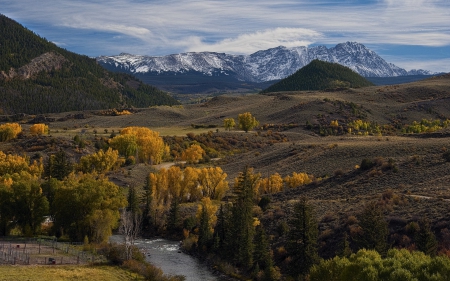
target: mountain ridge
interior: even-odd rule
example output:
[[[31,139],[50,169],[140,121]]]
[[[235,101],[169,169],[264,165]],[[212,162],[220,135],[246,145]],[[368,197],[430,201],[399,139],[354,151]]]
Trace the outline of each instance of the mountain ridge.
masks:
[[[206,76],[233,75],[238,80],[258,83],[282,79],[292,74],[315,59],[340,64],[348,67],[364,77],[384,77],[405,76],[409,75],[409,71],[387,62],[377,54],[360,43],[354,42],[345,42],[330,48],[323,46],[308,47],[302,46],[289,48],[282,46],[258,51],[249,55],[232,55],[224,53],[208,52],[189,52],[156,57],[157,56],[133,55],[125,53],[115,56],[102,56],[95,58],[98,62],[109,70],[125,72],[132,74],[145,74],[153,76],[163,75],[168,73],[181,74],[191,71],[199,72]],[[434,73],[426,70],[412,70],[411,75],[429,75]]]
[[[36,114],[69,111],[135,107],[145,107],[155,105],[170,105],[179,104],[179,102],[166,93],[150,85],[145,84],[128,74],[109,72],[99,65],[94,59],[65,50],[48,41],[9,18],[0,13],[0,101],[0,114],[15,114],[19,113]]]

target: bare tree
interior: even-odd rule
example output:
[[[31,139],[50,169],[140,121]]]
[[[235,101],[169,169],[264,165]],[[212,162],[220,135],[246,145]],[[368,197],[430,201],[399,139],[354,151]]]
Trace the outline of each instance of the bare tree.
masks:
[[[119,231],[124,237],[124,244],[125,248],[126,260],[132,259],[132,248],[134,244],[140,233],[141,226],[142,222],[142,216],[139,212],[134,213],[129,210],[123,209],[120,214],[120,222]]]

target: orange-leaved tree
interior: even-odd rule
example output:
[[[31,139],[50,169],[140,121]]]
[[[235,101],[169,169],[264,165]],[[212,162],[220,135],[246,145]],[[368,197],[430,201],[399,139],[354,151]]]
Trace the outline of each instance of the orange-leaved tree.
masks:
[[[200,160],[202,159],[205,154],[205,152],[200,145],[196,144],[194,144],[182,152],[182,160],[186,161],[189,163],[196,163]]]

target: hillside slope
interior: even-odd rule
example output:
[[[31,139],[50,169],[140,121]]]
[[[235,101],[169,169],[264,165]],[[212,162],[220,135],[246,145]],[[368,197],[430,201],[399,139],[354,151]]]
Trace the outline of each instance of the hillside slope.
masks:
[[[166,93],[152,86],[144,84],[130,75],[108,72],[98,65],[94,59],[73,53],[58,47],[28,30],[16,22],[0,14],[0,98],[2,102],[0,106],[0,113],[5,114],[27,113],[32,114],[70,111],[75,110],[100,109],[120,107],[144,107],[154,105],[170,105],[179,103]]]
[[[349,68],[336,63],[331,63],[318,60],[313,60],[313,61],[293,74],[262,91],[261,93],[265,93],[287,91],[319,90],[339,88],[355,88],[368,86],[372,86],[372,83]]]

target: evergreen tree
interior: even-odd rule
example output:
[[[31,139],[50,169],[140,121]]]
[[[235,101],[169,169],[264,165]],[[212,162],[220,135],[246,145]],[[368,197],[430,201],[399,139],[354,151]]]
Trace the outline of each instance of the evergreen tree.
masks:
[[[55,178],[59,180],[62,180],[70,174],[73,170],[73,165],[70,160],[66,152],[62,149],[61,149],[55,154],[50,156],[48,160],[47,164],[44,168],[44,175],[50,178]]]
[[[253,240],[255,231],[254,229],[253,222],[254,188],[258,179],[259,178],[252,173],[252,169],[246,167],[244,171],[238,176],[238,183],[234,193],[237,193],[237,198],[232,208],[232,211],[230,223],[230,230],[226,239],[226,247],[234,250],[234,254],[230,258],[238,265],[249,269],[253,264],[253,247],[254,249]]]
[[[382,212],[378,205],[374,202],[367,205],[359,217],[359,225],[362,229],[362,233],[357,237],[357,241],[360,248],[375,250],[383,256],[387,254],[387,237],[389,233],[387,220],[386,221]]]
[[[268,239],[263,227],[261,225],[256,228],[256,231],[254,239],[254,265],[258,264],[258,266],[262,269],[272,266],[272,260],[270,251],[270,247]]]
[[[140,213],[139,203],[139,199],[135,188],[134,186],[130,186],[128,190],[127,200],[128,202],[127,210],[131,212],[133,215],[136,214]]]
[[[143,188],[144,190],[143,202],[145,206],[144,205],[143,216],[143,228],[146,229],[150,228],[152,220],[151,219],[151,210],[153,198],[153,192],[151,179],[150,175],[147,175],[145,183]]]
[[[206,251],[209,247],[211,243],[212,239],[212,235],[210,231],[210,225],[208,213],[206,207],[202,204],[202,208],[200,220],[199,234],[198,239],[198,249],[201,251]]]
[[[345,231],[343,236],[341,244],[336,254],[341,257],[348,257],[352,254],[352,250],[351,250],[347,232]]]
[[[288,235],[287,250],[292,260],[291,260],[289,265],[291,274],[295,276],[305,276],[309,271],[311,266],[319,261],[317,246],[318,230],[318,224],[314,216],[312,207],[307,202],[306,198],[302,197],[299,202],[295,204],[292,218],[289,222],[290,229]]]
[[[419,221],[419,230],[416,234],[415,240],[416,244],[418,250],[423,252],[428,255],[432,256],[436,256],[438,243],[437,242],[435,235],[432,231],[428,220],[427,219],[423,219]]]
[[[179,205],[179,201],[177,198],[173,198],[171,202],[168,219],[167,222],[167,229],[170,233],[174,234],[175,233],[179,230],[180,222]]]
[[[228,208],[223,204],[221,204],[221,205],[218,212],[216,225],[214,229],[214,235],[213,233],[214,241],[214,251],[223,257],[227,256],[226,255],[226,251],[228,250],[225,246],[225,240],[227,236],[228,225],[229,215],[229,208]]]

